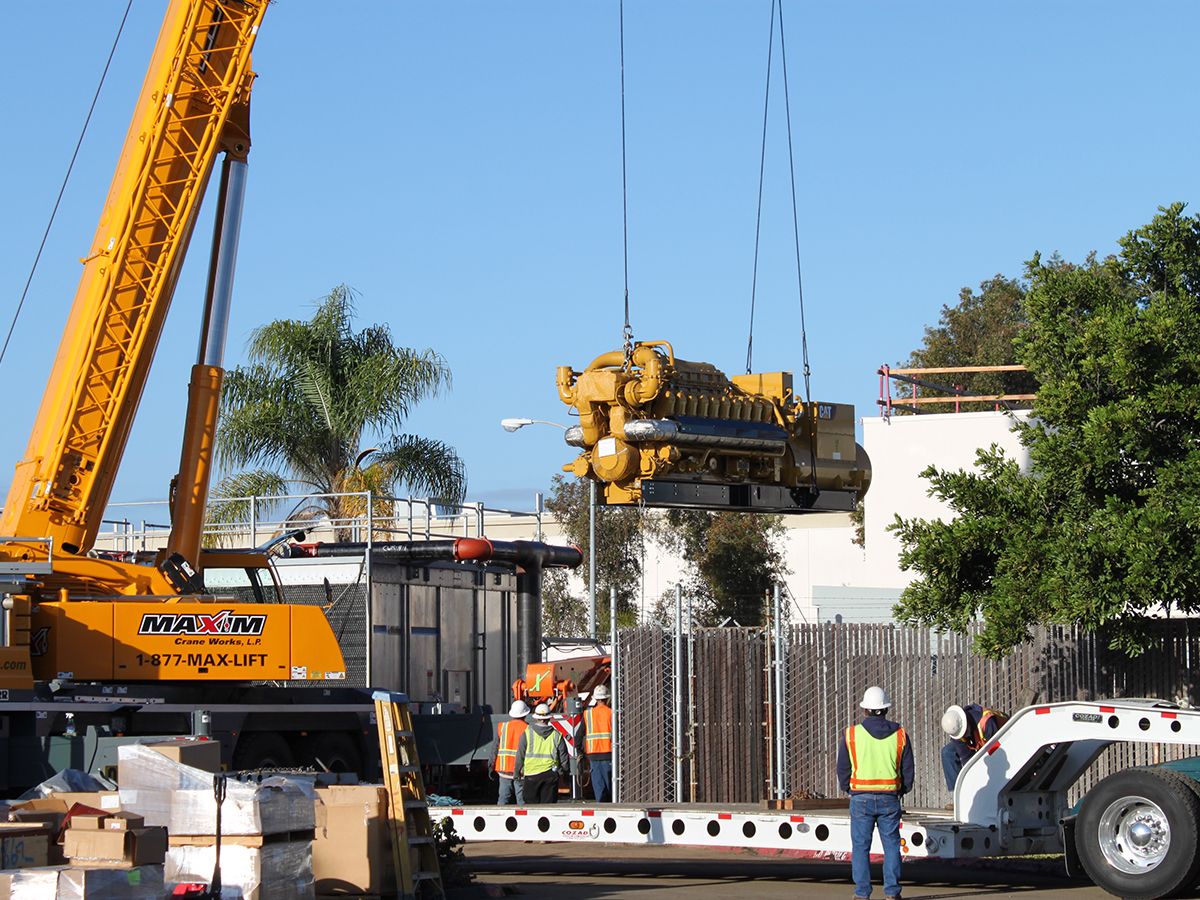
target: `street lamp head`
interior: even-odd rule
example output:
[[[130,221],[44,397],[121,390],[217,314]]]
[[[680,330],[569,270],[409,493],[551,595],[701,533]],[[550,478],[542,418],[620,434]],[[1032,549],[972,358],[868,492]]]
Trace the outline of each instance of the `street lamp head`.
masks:
[[[514,432],[523,427],[534,423],[534,420],[527,418],[503,418],[500,423],[503,429],[509,432]]]

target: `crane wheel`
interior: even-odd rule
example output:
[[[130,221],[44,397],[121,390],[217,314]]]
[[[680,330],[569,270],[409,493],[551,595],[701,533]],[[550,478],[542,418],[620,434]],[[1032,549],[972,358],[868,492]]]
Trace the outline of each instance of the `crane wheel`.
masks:
[[[356,740],[349,734],[342,732],[327,732],[313,735],[305,745],[303,755],[304,761],[313,765],[319,770],[336,773],[351,772],[364,776],[363,765],[363,756]]]
[[[1123,770],[1106,778],[1085,794],[1075,828],[1076,847],[1083,867],[1095,884],[1110,893],[1131,900],[1149,900],[1169,896],[1194,886],[1200,873],[1200,787],[1188,777],[1162,769]]]
[[[232,765],[234,770],[239,771],[262,769],[283,769],[295,767],[295,757],[290,746],[283,736],[274,732],[243,732],[240,736],[233,752]]]

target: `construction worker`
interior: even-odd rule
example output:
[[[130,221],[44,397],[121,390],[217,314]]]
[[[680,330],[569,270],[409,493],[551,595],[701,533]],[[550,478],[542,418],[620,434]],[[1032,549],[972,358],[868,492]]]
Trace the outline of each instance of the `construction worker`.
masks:
[[[968,760],[984,746],[1009,719],[1005,714],[977,704],[948,706],[942,717],[941,724],[950,741],[943,747],[941,756],[948,790],[953,791],[959,774]]]
[[[510,707],[508,720],[500,723],[497,727],[497,734],[493,752],[489,765],[489,773],[494,773],[499,779],[498,805],[507,805],[513,802],[514,798],[517,805],[524,805],[522,784],[514,775],[519,740],[527,728],[526,718],[529,714],[529,709],[525,701],[517,699]]]
[[[549,709],[545,703],[538,703],[533,714],[534,723],[522,734],[518,744],[514,774],[516,778],[522,781],[524,804],[556,803],[559,776],[568,769],[568,753],[566,743],[561,733],[551,725]]]
[[[899,900],[901,893],[899,880],[901,872],[900,843],[901,796],[912,789],[914,778],[914,766],[912,750],[903,728],[884,717],[892,703],[882,687],[872,686],[865,691],[859,706],[866,712],[863,722],[845,729],[837,750],[837,773],[841,788],[850,794],[852,869],[856,898],[869,898],[871,893],[870,848],[874,831],[877,827],[884,852],[883,875],[885,900]]]
[[[594,797],[597,802],[611,802],[613,735],[613,712],[607,701],[610,695],[608,686],[601,684],[593,690],[591,704],[583,716],[583,753],[589,761],[591,780]]]

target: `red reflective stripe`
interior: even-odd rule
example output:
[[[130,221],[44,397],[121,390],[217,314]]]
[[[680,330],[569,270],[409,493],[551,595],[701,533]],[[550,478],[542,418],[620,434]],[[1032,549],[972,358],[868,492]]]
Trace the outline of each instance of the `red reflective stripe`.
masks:
[[[1000,748],[1000,741],[996,741],[986,749],[987,754],[990,755]]]
[[[528,814],[528,810],[523,808],[519,808],[514,811],[516,816],[524,816]]]
[[[451,811],[452,815],[463,815],[465,811],[460,808],[453,808]]]
[[[1177,713],[1173,712],[1167,712],[1165,711],[1161,713],[1161,717],[1165,719],[1177,719]]]
[[[1109,706],[1100,706],[1098,710],[1102,713],[1115,713],[1115,707]]]
[[[595,816],[595,809],[585,809],[581,811],[581,816]]]
[[[794,823],[803,823],[805,820],[804,816],[794,815],[788,817],[790,821]]]
[[[1035,715],[1041,715],[1050,713],[1050,707],[1039,707],[1035,709]]]
[[[727,820],[731,819],[731,813],[718,813],[718,820]]]
[[[661,810],[648,810],[646,815],[650,818],[660,818],[662,814]]]

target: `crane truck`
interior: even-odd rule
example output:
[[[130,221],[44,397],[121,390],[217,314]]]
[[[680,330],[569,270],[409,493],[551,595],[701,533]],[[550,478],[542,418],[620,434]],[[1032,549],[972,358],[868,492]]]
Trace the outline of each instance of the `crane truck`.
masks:
[[[58,768],[92,758],[103,743],[148,733],[211,733],[224,737],[226,762],[242,767],[301,762],[307,755],[344,768],[360,767],[370,726],[370,698],[342,686],[347,669],[337,640],[320,606],[286,603],[265,548],[221,551],[201,547],[223,372],[222,368],[250,143],[251,51],[269,0],[170,0],[33,428],[0,515],[0,579],[4,632],[0,656],[0,719],[8,765],[0,765],[1,789],[35,782]],[[220,155],[223,159],[198,358],[191,371],[179,468],[171,486],[171,538],[150,565],[104,557],[93,549],[208,182]],[[207,589],[205,574],[219,569],[242,569],[254,588],[254,602]]]

